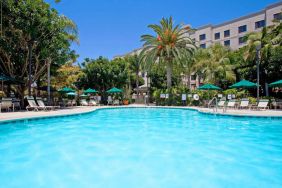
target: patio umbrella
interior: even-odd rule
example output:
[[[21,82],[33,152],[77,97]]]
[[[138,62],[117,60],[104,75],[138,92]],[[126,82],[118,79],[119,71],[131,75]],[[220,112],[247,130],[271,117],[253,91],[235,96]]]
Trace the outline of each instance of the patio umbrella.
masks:
[[[65,87],[58,90],[58,91],[62,93],[69,93],[73,92],[74,94],[75,90],[72,89],[67,87]]]
[[[275,82],[269,84],[269,87],[282,87],[282,80],[279,80]]]
[[[215,90],[221,90],[221,88],[212,84],[205,84],[201,86],[197,89],[202,90],[208,90],[206,91]],[[210,100],[210,93],[208,93],[208,97]]]
[[[108,93],[119,93],[124,92],[122,90],[114,87],[112,88],[111,89],[106,91]]]
[[[246,80],[241,80],[241,81],[236,83],[229,87],[230,88],[241,88],[245,89],[256,88],[257,86],[257,84]]]
[[[79,96],[83,98],[84,97],[88,97],[88,95],[83,94]]]
[[[84,94],[96,93],[99,92],[94,89],[88,88],[88,89],[84,91]]]
[[[219,88],[219,87],[212,84],[205,84],[201,86],[197,89],[202,90],[221,90],[221,88]]]
[[[78,95],[74,92],[70,92],[66,94],[69,96],[76,96]]]
[[[10,82],[14,84],[20,84],[24,83],[13,78],[2,73],[0,73],[1,88],[2,92],[3,90],[3,83],[6,82]]]

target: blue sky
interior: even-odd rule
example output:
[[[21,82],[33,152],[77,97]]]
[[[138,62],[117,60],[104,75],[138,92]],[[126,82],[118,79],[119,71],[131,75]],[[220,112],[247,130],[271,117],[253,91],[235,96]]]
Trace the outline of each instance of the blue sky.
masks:
[[[73,45],[73,49],[75,49],[80,56],[78,60],[81,63],[85,57],[96,58],[100,56],[104,56],[111,59],[114,56],[124,54],[142,46],[140,39],[140,35],[151,33],[146,25],[157,23],[163,17],[173,16],[176,23],[181,23],[190,24],[194,28],[211,23],[216,24],[254,12],[261,10],[266,6],[273,3],[278,2],[278,0],[189,0],[61,0],[61,3],[57,4],[54,3],[55,0],[46,0],[61,13],[72,19],[78,25],[80,45]]]

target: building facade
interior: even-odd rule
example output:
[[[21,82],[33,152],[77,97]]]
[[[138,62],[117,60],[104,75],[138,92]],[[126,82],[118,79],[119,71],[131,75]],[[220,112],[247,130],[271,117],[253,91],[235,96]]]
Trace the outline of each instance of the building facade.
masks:
[[[197,28],[195,32],[190,33],[190,37],[195,40],[197,45],[202,48],[206,48],[215,43],[220,43],[225,46],[229,47],[233,50],[238,49],[246,45],[245,41],[243,39],[246,34],[252,32],[256,32],[261,31],[264,26],[270,26],[274,24],[274,20],[281,20],[282,18],[281,12],[282,8],[282,1],[271,5],[260,11],[229,21],[216,25],[211,25],[211,24]]]

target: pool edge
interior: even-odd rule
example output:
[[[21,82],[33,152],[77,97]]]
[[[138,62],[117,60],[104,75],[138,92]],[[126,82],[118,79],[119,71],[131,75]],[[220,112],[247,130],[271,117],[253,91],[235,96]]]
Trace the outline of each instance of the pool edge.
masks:
[[[282,119],[282,116],[257,115],[253,115],[247,114],[246,115],[240,114],[226,114],[215,112],[209,112],[203,111],[200,109],[192,107],[169,106],[168,106],[105,106],[107,107],[102,107],[89,110],[90,111],[80,112],[72,112],[64,114],[58,114],[43,116],[30,117],[22,118],[16,118],[5,120],[0,120],[0,125],[3,124],[11,123],[16,122],[21,122],[31,120],[35,120],[51,118],[56,118],[72,116],[81,115],[92,113],[96,111],[105,109],[132,108],[154,108],[173,109],[177,109],[186,110],[197,111],[197,112],[202,114],[214,116],[235,117],[256,118],[275,119]]]

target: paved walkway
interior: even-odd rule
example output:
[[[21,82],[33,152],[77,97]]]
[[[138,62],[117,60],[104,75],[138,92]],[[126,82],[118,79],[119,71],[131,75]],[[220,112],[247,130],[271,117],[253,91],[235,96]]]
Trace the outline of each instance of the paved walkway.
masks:
[[[37,111],[39,112],[31,111],[9,112],[4,112],[0,113],[0,121],[4,121],[20,119],[29,118],[43,117],[54,116],[58,116],[72,114],[77,114],[89,112],[93,111],[100,108],[109,108],[109,106],[98,106],[96,107],[75,107],[67,109],[63,109],[52,111]],[[226,110],[228,111],[224,113],[222,109],[218,109],[217,114],[244,116],[262,116],[267,117],[271,116],[276,117],[282,117],[282,110],[262,110],[258,111],[250,110]],[[212,109],[205,108],[191,107],[176,107],[179,108],[187,108],[199,110],[200,112],[209,113],[214,113]],[[123,107],[144,107],[144,105],[130,105],[128,106],[121,106]],[[120,106],[111,106],[111,108],[120,107]],[[149,106],[152,107],[156,107],[154,106]],[[164,107],[167,108],[171,108],[169,107]],[[164,108],[163,105],[162,108]]]

